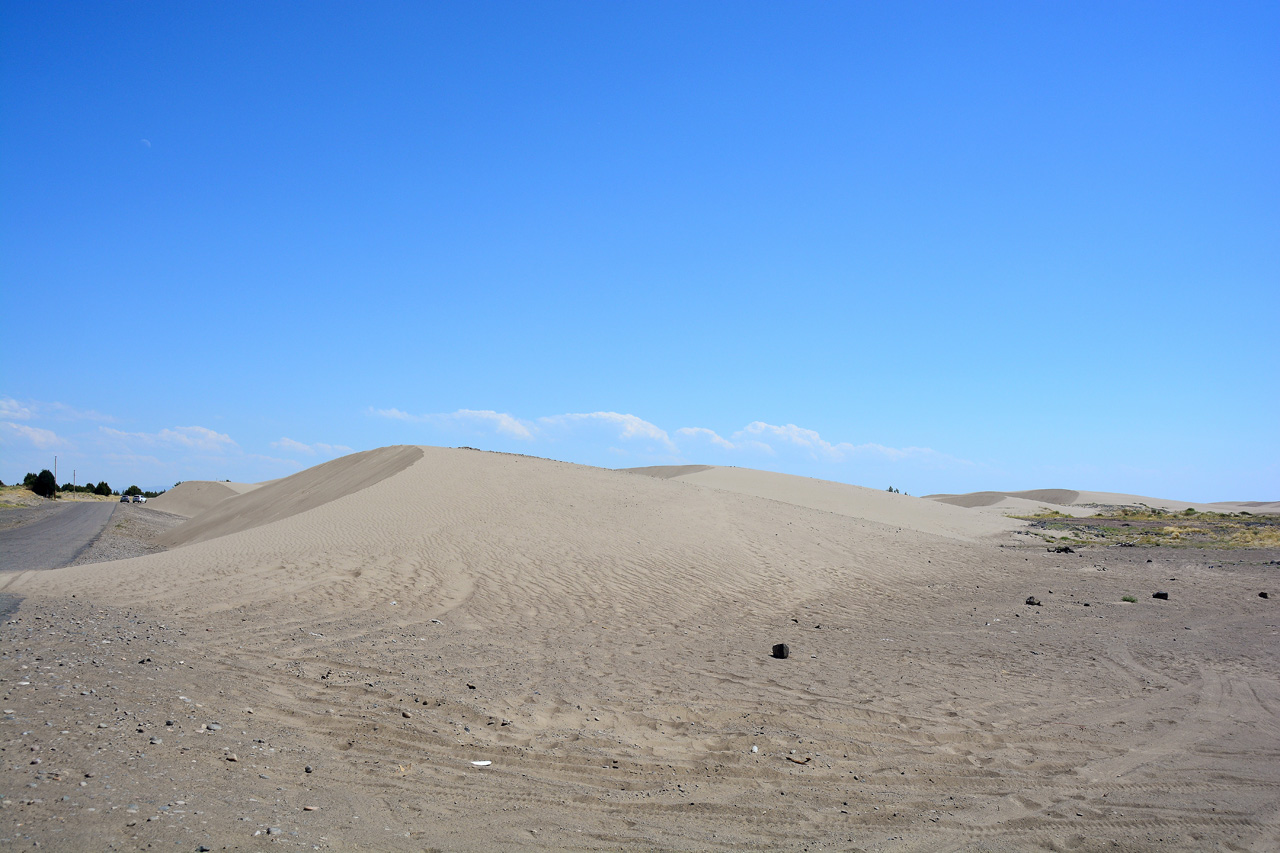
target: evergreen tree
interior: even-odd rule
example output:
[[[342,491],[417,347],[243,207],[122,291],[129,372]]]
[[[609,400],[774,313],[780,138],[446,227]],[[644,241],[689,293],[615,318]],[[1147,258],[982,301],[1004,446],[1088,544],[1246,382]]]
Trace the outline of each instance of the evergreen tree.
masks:
[[[45,469],[40,472],[35,478],[30,487],[35,494],[48,498],[52,498],[56,495],[57,489],[56,481],[53,474],[49,470]]]

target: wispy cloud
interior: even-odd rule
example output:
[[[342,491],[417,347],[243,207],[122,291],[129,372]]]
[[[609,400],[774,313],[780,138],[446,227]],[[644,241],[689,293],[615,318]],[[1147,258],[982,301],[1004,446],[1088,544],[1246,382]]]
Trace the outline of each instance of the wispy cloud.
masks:
[[[734,434],[734,438],[754,437],[768,445],[770,440],[796,446],[808,450],[816,458],[824,458],[830,461],[841,462],[857,457],[876,456],[889,460],[900,460],[909,459],[972,464],[940,453],[932,449],[912,446],[897,448],[875,443],[854,444],[849,442],[832,443],[824,439],[818,432],[792,424],[774,425],[757,421],[749,424],[742,430]]]
[[[738,445],[724,438],[713,430],[701,427],[683,427],[675,430],[676,436],[688,437],[694,439],[706,439],[714,445],[730,451],[740,449]]]
[[[62,445],[64,440],[51,430],[6,421],[0,423],[0,431],[15,436],[19,439],[42,449],[51,449]]]
[[[238,449],[238,445],[229,435],[199,426],[165,428],[156,433],[126,432],[107,427],[99,427],[102,433],[116,438],[137,440],[147,444],[159,444],[211,452],[228,451]]]
[[[658,442],[674,453],[678,449],[666,431],[657,426],[634,415],[602,411],[589,413],[570,413],[540,418],[540,423],[551,425],[568,425],[592,422],[616,427],[619,431],[618,437],[622,439],[648,439]]]
[[[49,419],[66,421],[85,420],[108,422],[115,421],[113,417],[91,410],[81,410],[60,402],[32,401],[19,401],[8,396],[0,398],[0,419],[11,420]]]
[[[509,414],[486,410],[459,410],[445,417],[460,420],[468,420],[490,424],[496,432],[527,440],[533,439],[534,435],[530,426]]]
[[[466,424],[472,428],[533,442],[562,440],[580,435],[582,429],[603,430],[617,440],[631,443],[635,453],[678,459],[715,450],[748,459],[754,456],[776,457],[785,452],[792,454],[800,452],[816,461],[837,464],[856,460],[911,461],[936,466],[967,465],[973,464],[922,446],[894,447],[877,443],[832,442],[826,439],[816,431],[793,424],[776,425],[756,420],[727,437],[713,429],[699,426],[680,427],[672,433],[636,415],[607,411],[550,415],[531,420],[496,411],[463,409],[450,413],[414,415],[397,408],[383,409],[370,408],[369,412],[376,417],[413,423]],[[630,453],[634,451],[611,448],[615,452]]]
[[[12,421],[13,420],[25,420],[30,419],[33,415],[31,408],[10,397],[0,397],[0,419]]]
[[[333,445],[320,442],[309,444],[297,441],[287,437],[283,437],[278,441],[270,443],[272,447],[288,452],[302,453],[308,455],[318,455],[335,456],[347,454],[353,452],[352,448],[342,445]]]
[[[488,410],[478,410],[462,409],[449,413],[432,413],[415,415],[396,408],[384,409],[370,408],[369,413],[377,417],[413,423],[458,424],[469,424],[475,427],[489,428],[498,433],[521,439],[532,439],[536,428],[530,423],[521,420],[509,414]]]
[[[428,419],[432,416],[415,416],[401,410],[395,408],[387,409],[380,409],[370,408],[370,413],[375,416],[389,419],[406,421],[411,422],[420,422]]]

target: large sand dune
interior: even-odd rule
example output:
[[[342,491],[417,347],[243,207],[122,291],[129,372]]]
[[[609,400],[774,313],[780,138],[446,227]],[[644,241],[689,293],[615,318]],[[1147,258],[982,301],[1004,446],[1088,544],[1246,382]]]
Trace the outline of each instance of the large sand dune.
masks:
[[[1262,554],[1119,549],[1063,555],[1015,545],[1019,523],[928,500],[737,469],[668,470],[651,477],[504,454],[434,448],[390,448],[347,457],[217,503],[173,531],[174,550],[132,560],[0,577],[0,590],[23,601],[2,635],[9,810],[0,829],[5,844],[73,849],[304,847],[395,850],[1267,850],[1280,846],[1280,679],[1274,603],[1256,595],[1275,575]],[[769,656],[778,642],[791,645],[787,660]]]

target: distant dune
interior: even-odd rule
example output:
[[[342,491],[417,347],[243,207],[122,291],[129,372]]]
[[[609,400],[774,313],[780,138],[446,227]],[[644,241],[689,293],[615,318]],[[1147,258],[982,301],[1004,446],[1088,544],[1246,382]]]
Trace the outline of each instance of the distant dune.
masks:
[[[203,512],[225,499],[251,491],[259,486],[255,484],[234,483],[227,481],[185,481],[148,502],[151,508],[190,518]]]
[[[180,835],[189,849],[256,848],[276,842],[327,849],[506,851],[615,850],[1135,850],[1274,849],[1280,770],[1280,695],[1274,601],[1258,594],[1274,582],[1275,552],[1128,547],[1051,552],[1026,524],[994,510],[1007,501],[1088,500],[1093,493],[1052,490],[942,502],[836,483],[737,468],[680,466],[614,471],[509,454],[428,447],[391,447],[351,455],[252,489],[207,483],[175,488],[165,503],[192,516],[170,531],[166,553],[40,572],[0,572],[0,593],[19,608],[0,624],[7,751],[13,822],[5,832],[52,849],[161,849]]]
[[[1062,489],[1040,489],[1014,492],[985,491],[962,494],[937,494],[924,496],[937,502],[968,508],[983,508],[992,507],[1020,512],[1035,512],[1038,505],[1061,509],[1094,506],[1144,506],[1172,511],[1180,511],[1191,508],[1201,511],[1271,513],[1280,512],[1280,502],[1239,501],[1211,503],[1199,503],[1127,494],[1091,491],[1077,491]]]
[[[729,467],[692,465],[688,466],[664,466],[621,469],[627,472],[687,483],[718,490],[757,497],[928,534],[970,541],[1007,533],[1020,527],[1020,523],[995,517],[981,518],[922,499],[859,486],[758,470]]]

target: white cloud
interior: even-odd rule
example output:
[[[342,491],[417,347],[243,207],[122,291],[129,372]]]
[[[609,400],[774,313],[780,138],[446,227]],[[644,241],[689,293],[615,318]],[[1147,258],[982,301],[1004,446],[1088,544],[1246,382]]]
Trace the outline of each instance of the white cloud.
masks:
[[[704,437],[713,444],[728,450],[735,450],[738,446],[731,442],[725,439],[713,430],[707,428],[697,427],[683,427],[676,430],[676,435],[681,436],[688,436],[693,438]]]
[[[8,422],[0,422],[0,429],[16,435],[38,448],[47,449],[57,447],[63,444],[63,440],[55,433],[46,429]]]
[[[791,424],[781,426],[755,421],[734,435],[735,439],[746,436],[754,436],[765,442],[769,439],[795,445],[808,450],[815,456],[838,462],[846,461],[853,457],[873,455],[891,460],[912,459],[964,464],[972,463],[942,454],[929,448],[914,447],[896,448],[874,443],[854,444],[847,442],[832,443],[822,438],[818,432]]]
[[[150,444],[164,444],[211,452],[239,449],[237,443],[227,435],[199,426],[165,428],[156,433],[137,433],[125,432],[106,427],[99,428],[103,433],[117,438],[134,439]]]
[[[375,409],[371,408],[370,413],[376,416],[391,419],[407,421],[421,421],[430,416],[414,416],[395,408],[387,409]]]
[[[621,427],[619,437],[625,439],[646,438],[660,442],[672,452],[676,451],[675,444],[664,430],[634,415],[611,412],[595,412],[593,413],[571,413],[540,418],[541,422],[550,424],[565,425],[587,421],[596,421]]]
[[[511,415],[490,410],[475,410],[461,409],[451,413],[439,413],[414,415],[395,408],[385,409],[371,409],[370,413],[378,417],[415,423],[470,422],[491,426],[496,432],[527,440],[534,437],[534,426]]]
[[[335,445],[319,442],[312,444],[306,444],[283,436],[279,441],[272,442],[271,446],[284,451],[302,453],[309,455],[314,455],[318,454],[330,456],[337,456],[353,452],[352,448],[341,445]]]
[[[529,425],[509,414],[486,410],[468,410],[464,409],[442,417],[475,420],[490,423],[497,432],[528,440],[534,437]]]
[[[490,428],[496,433],[529,441],[562,439],[577,427],[592,424],[611,428],[621,440],[658,442],[668,454],[681,455],[681,444],[692,449],[707,445],[728,452],[777,456],[781,449],[790,448],[805,451],[815,459],[835,463],[871,457],[887,460],[915,460],[936,465],[973,464],[923,447],[897,448],[875,443],[830,442],[816,431],[793,424],[776,425],[756,420],[727,438],[712,429],[704,427],[681,427],[670,434],[660,427],[635,415],[606,411],[560,414],[524,420],[508,413],[485,410],[461,409],[452,413],[413,415],[397,408],[369,409],[370,413],[379,417],[416,423],[469,423]],[[301,452],[314,445],[276,443],[276,447],[286,447]]]
[[[0,419],[13,420],[29,420],[33,418],[50,418],[60,420],[77,420],[114,421],[113,417],[91,410],[80,410],[59,402],[28,401],[21,402],[9,397],[0,397]]]
[[[29,420],[33,415],[32,410],[27,406],[20,403],[14,399],[9,397],[0,397],[0,419],[9,420]]]

